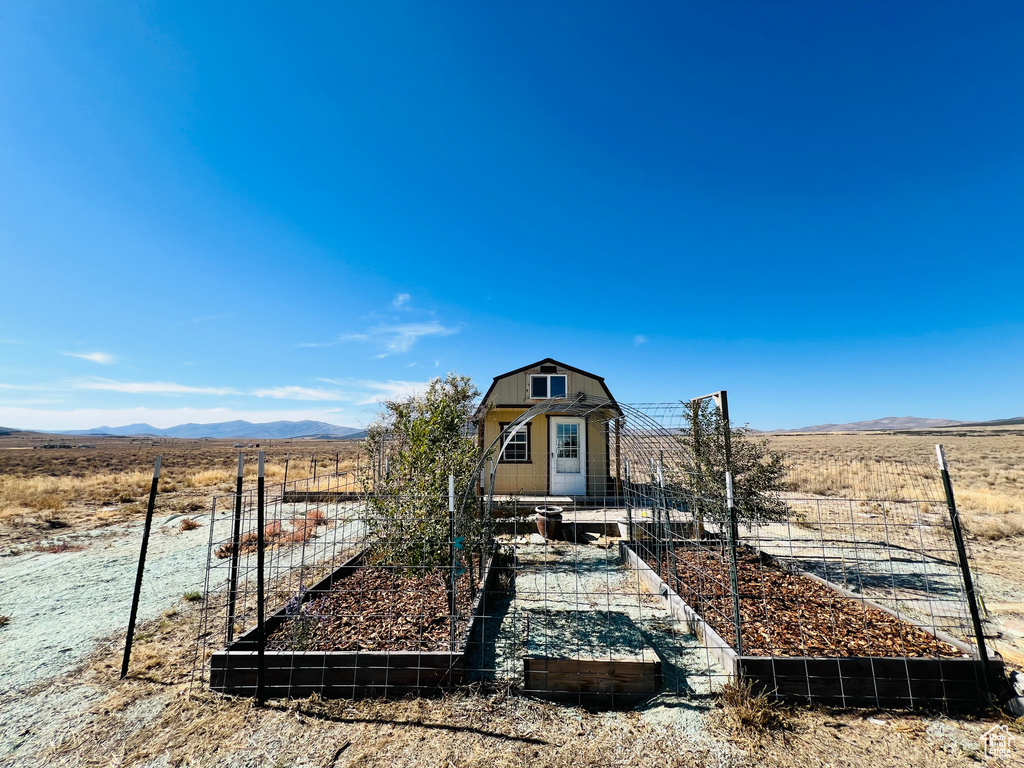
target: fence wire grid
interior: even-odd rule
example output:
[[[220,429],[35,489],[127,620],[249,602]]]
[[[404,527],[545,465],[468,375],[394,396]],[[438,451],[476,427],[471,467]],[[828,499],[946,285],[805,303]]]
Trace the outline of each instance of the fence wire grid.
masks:
[[[789,471],[774,514],[740,514],[733,528],[726,494],[695,493],[702,468],[687,437],[687,403],[624,405],[580,398],[540,404],[518,422],[505,423],[490,454],[479,430],[482,456],[476,477],[456,479],[459,492],[435,499],[375,495],[367,472],[341,472],[219,496],[213,504],[198,680],[217,691],[267,699],[318,695],[344,697],[427,694],[460,686],[500,686],[528,695],[592,708],[631,707],[655,701],[707,701],[731,681],[745,680],[778,698],[843,706],[927,707],[950,710],[983,705],[994,694],[996,658],[985,661],[968,597],[969,561],[958,546],[939,471],[931,456],[912,462],[824,463],[813,473],[805,466]],[[585,474],[584,493],[554,493],[537,487],[535,462]],[[386,455],[365,463],[370,472],[387,471]],[[580,425],[576,431],[552,429],[573,419]],[[421,513],[424,508],[449,510],[446,517]],[[518,425],[530,424],[525,440],[514,432]]]

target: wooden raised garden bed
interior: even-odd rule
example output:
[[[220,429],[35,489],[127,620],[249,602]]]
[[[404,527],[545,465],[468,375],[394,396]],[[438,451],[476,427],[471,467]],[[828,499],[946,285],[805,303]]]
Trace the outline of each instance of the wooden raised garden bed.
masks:
[[[366,553],[360,553],[266,619],[265,688],[267,698],[304,697],[315,693],[328,698],[357,698],[367,696],[402,696],[462,684],[465,679],[465,654],[470,641],[477,636],[488,590],[492,588],[496,573],[494,553],[486,560],[475,591],[468,572],[457,577],[456,642],[452,647],[448,591],[440,574],[415,575],[404,569],[364,565]],[[210,688],[216,692],[250,696],[256,694],[258,671],[258,630],[252,629],[210,658]]]
[[[629,616],[622,612],[594,610],[540,610],[524,610],[522,618],[527,627],[524,662],[524,693],[542,698],[597,709],[630,708],[660,692],[662,687],[662,665],[654,649],[647,644],[642,633]]]
[[[767,557],[745,549],[739,559],[743,656],[736,652],[728,562],[705,550],[677,548],[671,556],[678,574],[678,592],[669,585],[677,582],[663,565],[660,573],[637,553],[636,549],[649,550],[636,542],[620,542],[620,556],[652,594],[661,595],[672,614],[702,640],[730,678],[746,680],[774,698],[843,707],[922,707],[961,711],[986,707],[1004,672],[1001,658],[990,659],[988,669],[976,658],[973,647],[942,632],[916,625],[889,609],[811,574],[787,571]]]

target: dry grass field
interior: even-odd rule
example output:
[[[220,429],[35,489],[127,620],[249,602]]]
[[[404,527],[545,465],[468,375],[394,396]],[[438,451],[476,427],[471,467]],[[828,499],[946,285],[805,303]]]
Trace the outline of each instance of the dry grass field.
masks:
[[[769,438],[774,448],[787,456],[791,467],[788,482],[791,491],[816,496],[837,496],[849,498],[878,498],[879,489],[891,499],[942,499],[934,446],[939,443],[943,444],[947,457],[956,500],[970,534],[980,539],[997,540],[1021,536],[1024,532],[1024,429],[961,429],[937,430],[919,433],[852,433],[773,435]]]
[[[362,443],[339,441],[253,441],[240,450],[231,440],[189,440],[71,437],[70,445],[88,444],[88,448],[43,449],[43,445],[61,440],[51,435],[17,433],[0,437],[0,550],[35,542],[61,530],[81,531],[135,520],[144,516],[156,456],[163,455],[158,514],[202,512],[208,510],[212,496],[234,491],[238,452],[245,453],[245,483],[255,482],[258,450],[266,451],[265,471],[268,482],[283,482],[287,460],[289,481],[312,476],[315,462],[317,474],[356,468]]]

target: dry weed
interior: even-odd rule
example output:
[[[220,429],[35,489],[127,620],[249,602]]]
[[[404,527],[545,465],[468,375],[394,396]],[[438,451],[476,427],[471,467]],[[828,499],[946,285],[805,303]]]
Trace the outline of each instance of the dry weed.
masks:
[[[40,545],[33,547],[33,551],[49,554],[58,554],[81,551],[85,549],[83,545],[64,543],[57,543],[44,545]]]
[[[292,530],[283,534],[280,540],[283,543],[303,543],[308,541],[316,536],[316,523],[308,521],[303,518],[291,520]]]
[[[740,680],[731,682],[724,686],[720,694],[724,713],[733,730],[746,731],[761,735],[789,728],[788,711],[781,705],[772,701],[765,692],[756,692],[750,682]]]
[[[218,547],[214,552],[215,557],[219,559],[226,559],[230,557],[234,554],[234,548],[233,544],[229,542]]]
[[[985,516],[974,514],[966,515],[964,522],[967,529],[970,533],[980,538],[994,541],[1009,538],[1015,538],[1024,535],[1024,514],[1007,514],[999,516]]]
[[[316,510],[312,510],[306,513],[305,519],[312,522],[316,525],[326,524],[327,520],[326,514],[317,508]]]
[[[179,526],[179,530],[183,532],[196,529],[200,527],[200,525],[195,519],[189,518],[185,518],[181,520]]]

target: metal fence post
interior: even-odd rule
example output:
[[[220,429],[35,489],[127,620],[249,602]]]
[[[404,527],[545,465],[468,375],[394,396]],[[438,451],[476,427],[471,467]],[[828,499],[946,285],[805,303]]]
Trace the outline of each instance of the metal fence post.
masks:
[[[456,653],[456,575],[457,561],[455,535],[455,481],[454,474],[449,474],[448,481],[449,540],[450,554],[449,593],[450,625],[450,644],[452,653]]]
[[[156,459],[149,497],[138,566],[128,627],[120,677],[123,679],[127,676],[137,616],[142,582],[155,503],[162,460],[162,455],[158,455]]]
[[[264,592],[265,530],[264,485],[265,481],[264,466],[264,451],[259,451],[258,456],[257,504],[257,636],[258,640],[257,651],[258,656],[256,701],[258,706],[262,706],[266,700],[265,681],[266,674],[265,653],[266,641],[264,619],[265,608],[264,603]]]
[[[229,587],[228,610],[227,643],[233,640],[237,591],[237,583],[240,548],[242,508],[242,495],[244,460],[244,453],[240,452],[238,456],[238,462],[232,535]]]
[[[978,603],[966,551],[959,514],[955,504],[948,466],[942,445],[937,444],[936,453],[945,494],[956,548],[978,649],[978,655],[985,668],[985,681],[988,676],[988,657]]]
[[[631,499],[632,495],[632,491],[630,469],[630,460],[627,456],[624,463],[625,497],[627,520],[627,541],[634,541],[633,519]]]
[[[734,618],[736,629],[736,647],[737,655],[742,655],[742,644],[740,598],[739,591],[737,539],[733,525],[736,518],[733,490],[733,480],[731,471],[726,471],[725,477],[726,481],[726,501],[730,522],[730,530],[729,541],[731,557],[731,572]]]
[[[664,517],[667,523],[666,527],[667,547],[666,570],[670,570],[672,587],[678,592],[679,588],[678,564],[675,554],[673,534],[673,522],[671,516],[671,509],[665,487],[664,466],[664,451],[661,451],[658,466],[658,476],[659,494],[664,510]]]

